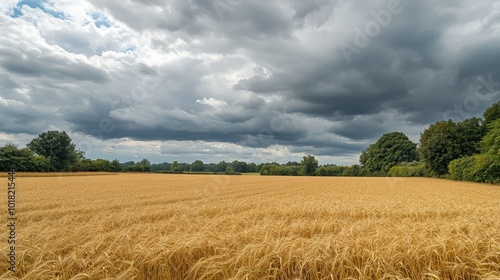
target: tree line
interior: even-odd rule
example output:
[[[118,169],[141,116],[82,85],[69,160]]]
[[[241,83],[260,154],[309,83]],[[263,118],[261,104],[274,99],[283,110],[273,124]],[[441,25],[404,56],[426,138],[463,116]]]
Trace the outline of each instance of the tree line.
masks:
[[[0,148],[0,171],[6,171],[10,170],[11,166],[15,166],[17,171],[22,172],[93,172],[97,171],[102,172],[152,172],[175,173],[196,172],[233,174],[246,173],[254,173],[259,172],[263,164],[248,163],[236,160],[232,162],[221,161],[218,163],[211,163],[207,164],[200,160],[197,160],[191,163],[180,163],[176,161],[170,163],[166,162],[158,164],[152,164],[148,159],[144,159],[138,162],[131,161],[122,163],[117,160],[97,159],[90,159],[86,158],[83,151],[77,149],[66,132],[52,131],[48,131],[40,134],[29,142],[24,148],[20,148],[16,145],[9,143]]]
[[[363,151],[360,160],[362,167],[368,173],[375,176],[418,177],[438,177],[477,182],[500,183],[500,102],[496,102],[483,113],[483,118],[474,117],[460,122],[449,120],[439,121],[431,125],[422,132],[419,143],[412,143],[402,132],[396,132],[385,134],[376,142]]]
[[[431,125],[422,132],[419,143],[413,143],[403,132],[393,132],[385,134],[363,151],[359,159],[360,163],[352,166],[322,165],[311,155],[304,156],[301,162],[291,161],[285,164],[274,163],[247,163],[243,161],[208,163],[198,160],[191,163],[168,162],[153,164],[147,159],[137,162],[133,161],[122,163],[117,160],[95,159],[87,159],[82,151],[77,149],[66,132],[50,131],[42,133],[28,143],[24,149],[10,143],[0,148],[0,171],[8,171],[13,164],[19,172],[86,172],[93,171],[116,172],[209,173],[239,174],[244,173],[259,173],[265,176],[384,176],[411,177],[441,177],[478,182],[500,183],[500,102],[497,102],[485,111],[482,118],[475,117],[459,122],[449,120],[439,121]]]
[[[483,118],[474,117],[460,122],[449,120],[439,121],[431,125],[422,132],[419,143],[413,143],[403,132],[393,132],[382,135],[377,141],[366,148],[359,157],[360,164],[351,166],[324,165],[319,166],[312,156],[305,156],[301,163],[281,165],[276,163],[264,165],[260,171],[261,175],[298,176],[303,175],[328,176],[383,176],[406,177],[438,177],[477,182],[500,184],[500,102],[496,102],[483,113]]]

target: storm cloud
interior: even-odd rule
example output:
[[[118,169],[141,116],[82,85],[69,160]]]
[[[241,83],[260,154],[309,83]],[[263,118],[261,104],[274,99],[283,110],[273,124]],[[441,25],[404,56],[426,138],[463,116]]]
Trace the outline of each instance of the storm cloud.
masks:
[[[66,130],[88,157],[127,160],[139,160],[147,156],[152,162],[201,159],[207,162],[222,160],[275,161],[299,160],[303,154],[314,154],[322,163],[355,164],[362,150],[386,132],[402,131],[417,143],[420,132],[433,122],[447,118],[458,120],[481,115],[486,108],[500,99],[500,47],[500,4],[496,1],[443,1],[379,0],[375,1],[343,0],[212,1],[190,0],[110,0],[66,1],[62,3],[45,0],[24,1],[8,0],[0,8],[0,144],[12,142],[24,145],[26,139],[49,129]]]

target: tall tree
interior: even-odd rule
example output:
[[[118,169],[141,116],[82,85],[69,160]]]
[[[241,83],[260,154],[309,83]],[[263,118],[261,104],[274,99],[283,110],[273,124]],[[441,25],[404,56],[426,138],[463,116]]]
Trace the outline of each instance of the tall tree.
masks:
[[[304,156],[302,161],[301,162],[301,171],[302,175],[305,175],[310,176],[315,175],[315,173],[319,165],[317,160],[316,160],[314,156],[310,155],[306,156]]]
[[[460,145],[457,140],[456,129],[456,124],[451,120],[446,121],[441,121],[433,124],[421,134],[419,152],[422,159],[433,172],[438,175],[445,175],[448,171],[448,164],[453,160],[459,158],[461,154]]]
[[[227,162],[224,161],[220,161],[222,162],[217,163],[215,167],[215,171],[218,172],[225,172],[228,166],[229,166]]]
[[[435,175],[443,175],[448,173],[448,166],[451,161],[459,158],[476,154],[480,152],[480,142],[483,137],[486,129],[480,124],[480,120],[476,118],[472,118],[460,123],[456,123],[451,120],[438,122],[432,125],[421,134],[419,152],[421,157],[426,164]]]
[[[204,171],[204,165],[203,161],[199,160],[197,160],[193,162],[190,167],[190,171],[196,172],[200,172]]]
[[[466,120],[462,122],[457,123],[457,137],[461,148],[461,152],[463,156],[468,156],[480,153],[481,149],[480,143],[483,137],[486,135],[487,129],[482,123],[481,119],[475,117]]]
[[[232,167],[234,171],[238,173],[242,173],[247,172],[248,166],[249,165],[245,162],[240,161],[236,160],[235,160],[229,165]]]
[[[69,171],[72,165],[76,164],[79,159],[83,158],[83,152],[76,149],[70,137],[65,132],[53,131],[48,131],[38,135],[38,137],[30,141],[26,146],[36,154],[43,156],[50,160],[50,162],[54,171]]]
[[[385,134],[374,144],[370,145],[367,149],[363,151],[360,157],[360,162],[369,172],[385,174],[393,167],[404,162],[411,162],[417,160],[418,156],[417,155],[416,144],[411,141],[403,132],[393,132]]]
[[[483,125],[487,127],[490,124],[496,120],[500,119],[500,101],[491,106],[485,111],[483,115],[484,117]]]
[[[121,168],[119,160],[115,159],[111,162],[111,171],[113,172],[117,172],[121,171]]]
[[[171,171],[175,173],[179,173],[183,171],[184,171],[183,167],[182,165],[177,162],[179,161],[174,161],[171,165]]]
[[[500,119],[497,120],[489,124],[489,130],[488,132],[481,142],[482,153],[491,155],[495,155],[500,156]]]
[[[148,159],[144,159],[139,163],[138,163],[141,167],[143,172],[151,172],[151,163]]]

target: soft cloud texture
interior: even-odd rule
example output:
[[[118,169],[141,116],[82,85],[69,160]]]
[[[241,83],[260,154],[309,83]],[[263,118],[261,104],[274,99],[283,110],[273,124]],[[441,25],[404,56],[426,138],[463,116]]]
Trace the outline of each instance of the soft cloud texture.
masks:
[[[155,162],[178,160],[215,162],[220,160],[277,161],[299,160],[303,154],[315,154],[322,163],[352,164],[357,162],[360,152],[384,133],[401,130],[417,143],[421,131],[431,123],[448,117],[457,120],[479,115],[494,102],[500,99],[500,67],[500,4],[492,0],[476,2],[461,0],[430,1],[392,0],[363,1],[289,0],[266,1],[136,0],[74,1],[6,0],[0,7],[0,144],[11,142],[23,145],[37,134],[50,129],[66,130],[88,157],[127,160],[139,160],[146,157]],[[346,54],[346,46],[353,47],[352,52]]]

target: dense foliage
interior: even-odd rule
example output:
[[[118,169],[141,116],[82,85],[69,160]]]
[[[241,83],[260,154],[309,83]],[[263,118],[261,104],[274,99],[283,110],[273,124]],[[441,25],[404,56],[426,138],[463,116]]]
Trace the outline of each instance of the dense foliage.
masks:
[[[425,164],[414,164],[410,165],[405,165],[393,166],[388,173],[389,176],[394,177],[426,177],[430,175],[428,170]]]
[[[448,166],[450,162],[461,157],[474,155],[480,153],[480,142],[484,136],[486,131],[485,127],[481,125],[480,119],[476,118],[472,118],[462,122],[456,123],[451,120],[438,122],[432,125],[421,134],[419,152],[422,159],[427,165],[434,175],[442,176],[448,173]]]
[[[488,126],[488,132],[481,142],[481,148],[482,154],[462,158],[452,161],[449,166],[450,178],[457,180],[463,180],[477,182],[500,183],[500,119],[491,122]]]
[[[462,180],[476,182],[483,182],[496,184],[500,183],[500,155],[492,155],[482,154],[468,157],[464,157],[451,162],[449,168],[451,178],[457,180]]]
[[[500,119],[497,120],[488,125],[488,132],[481,142],[481,149],[482,153],[486,154],[495,155],[499,155],[500,153]]]
[[[485,111],[483,115],[484,119],[483,123],[486,127],[488,126],[495,121],[500,119],[500,101],[494,104]]]
[[[370,172],[375,174],[379,173],[383,175],[387,174],[392,167],[405,162],[412,162],[417,160],[417,155],[416,144],[410,141],[408,137],[403,132],[391,132],[393,133],[384,134],[376,143],[371,145],[361,153],[360,160],[361,164]]]
[[[44,156],[36,155],[30,150],[26,148],[20,149],[15,145],[11,144],[8,144],[3,147],[0,147],[0,170],[5,171],[10,170],[11,166],[15,166],[16,170],[22,172],[34,171],[35,172],[47,172],[52,170],[51,162],[46,158]]]
[[[37,155],[45,157],[50,161],[53,171],[70,171],[73,166],[82,158],[83,154],[81,151],[77,151],[70,137],[65,132],[51,131],[43,132],[36,138],[27,144],[27,147]]]

